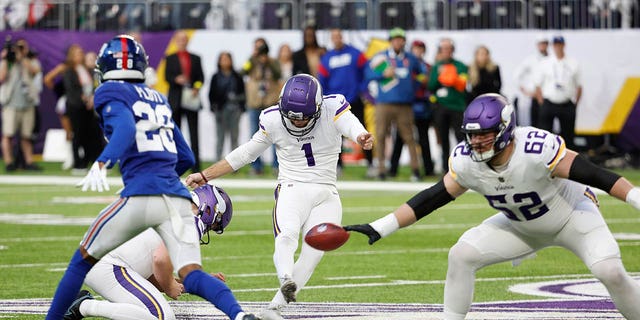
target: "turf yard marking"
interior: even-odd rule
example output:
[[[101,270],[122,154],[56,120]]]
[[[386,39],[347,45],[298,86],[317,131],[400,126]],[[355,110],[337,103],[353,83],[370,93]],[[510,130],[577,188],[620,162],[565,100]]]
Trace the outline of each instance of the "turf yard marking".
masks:
[[[365,276],[353,276],[333,277],[325,277],[326,280],[338,281],[345,280],[352,280],[371,279],[377,279],[386,278],[386,275],[369,275]]]
[[[491,302],[474,304],[467,319],[483,320],[490,319],[623,319],[621,315],[617,313],[611,301],[604,299],[598,300],[535,300],[512,302]],[[283,316],[287,319],[309,320],[314,319],[341,320],[383,320],[438,319],[442,310],[442,305],[436,304],[421,304],[413,303],[409,304],[363,303],[350,303],[332,302],[330,303],[296,303],[286,306],[283,310]],[[169,301],[170,306],[174,309],[177,319],[212,319],[219,320],[228,318],[210,304],[203,301]],[[0,300],[0,314],[44,314],[48,308],[51,299],[21,299],[17,300]],[[246,311],[257,313],[268,305],[264,302],[240,302]]]

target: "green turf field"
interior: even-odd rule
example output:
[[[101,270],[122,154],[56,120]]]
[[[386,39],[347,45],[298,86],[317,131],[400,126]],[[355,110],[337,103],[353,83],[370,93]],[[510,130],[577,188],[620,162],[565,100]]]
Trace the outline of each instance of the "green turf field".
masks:
[[[305,289],[297,296],[300,302],[327,302],[442,303],[448,249],[466,229],[495,213],[478,194],[468,193],[413,225],[369,247],[364,236],[355,233],[341,249],[327,253]],[[51,298],[66,265],[92,218],[115,197],[115,187],[108,193],[84,192],[70,185],[25,185],[13,184],[0,184],[0,293],[0,299]],[[240,301],[270,301],[278,285],[272,260],[273,242],[270,210],[273,204],[273,189],[225,188],[234,203],[234,218],[222,236],[212,235],[211,244],[202,247],[203,263],[206,270],[224,272],[227,276],[227,282]],[[538,253],[537,257],[515,268],[508,262],[486,268],[478,272],[474,302],[520,300],[534,297],[509,292],[509,286],[523,282],[569,275],[587,276],[588,271],[574,255],[564,249],[548,248]],[[629,272],[640,273],[640,214],[627,204],[605,195],[600,195],[601,209],[613,233],[628,235],[619,241],[625,266]],[[388,213],[413,195],[413,191],[394,191],[390,183],[387,191],[341,190],[343,209],[343,224],[365,223]],[[353,180],[365,172],[360,168],[347,168],[344,175]],[[623,171],[634,183],[640,183],[640,172]],[[17,319],[40,319],[42,315],[14,315]],[[242,173],[235,178],[244,178]]]

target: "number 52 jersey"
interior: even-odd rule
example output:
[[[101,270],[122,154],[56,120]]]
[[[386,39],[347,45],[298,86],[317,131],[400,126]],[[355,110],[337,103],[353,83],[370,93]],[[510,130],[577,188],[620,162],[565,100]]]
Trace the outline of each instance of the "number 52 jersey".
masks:
[[[482,194],[487,200],[490,206],[500,211],[508,217],[516,229],[526,234],[544,234],[555,233],[566,223],[577,204],[582,201],[589,200],[597,202],[595,195],[587,186],[567,179],[551,177],[552,173],[558,163],[566,154],[565,141],[560,137],[547,131],[531,127],[517,127],[514,132],[513,142],[514,146],[513,153],[508,163],[500,168],[491,168],[486,162],[476,162],[471,159],[469,150],[463,142],[457,145],[450,155],[450,175],[462,186]]]

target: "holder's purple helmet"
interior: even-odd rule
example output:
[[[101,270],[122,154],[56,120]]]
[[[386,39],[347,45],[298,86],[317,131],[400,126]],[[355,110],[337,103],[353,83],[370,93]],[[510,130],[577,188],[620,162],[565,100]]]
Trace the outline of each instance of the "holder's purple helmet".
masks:
[[[480,162],[484,162],[488,161],[505,149],[507,145],[511,142],[514,130],[516,126],[516,120],[513,106],[501,95],[493,93],[489,93],[478,96],[469,104],[464,113],[461,131],[465,134],[466,145],[471,150],[471,158],[475,161]],[[497,132],[492,149],[484,152],[475,151],[471,146],[471,135],[474,134],[486,133],[487,132]]]
[[[107,80],[132,80],[141,81],[145,79],[145,71],[148,66],[148,57],[142,45],[137,42],[130,35],[118,35],[102,45],[96,63],[95,72],[100,76],[100,81]]]
[[[192,200],[198,209],[197,215],[204,225],[204,229],[202,232],[201,236],[211,230],[219,234],[223,233],[225,227],[230,223],[232,216],[232,204],[231,200],[225,191],[221,188],[206,184],[196,188],[191,192]]]
[[[321,107],[323,99],[321,85],[313,76],[306,74],[298,74],[288,79],[280,93],[279,106],[283,125],[291,135],[299,137],[308,134],[314,127],[321,113]],[[289,120],[310,120],[305,127],[299,128],[294,125]]]

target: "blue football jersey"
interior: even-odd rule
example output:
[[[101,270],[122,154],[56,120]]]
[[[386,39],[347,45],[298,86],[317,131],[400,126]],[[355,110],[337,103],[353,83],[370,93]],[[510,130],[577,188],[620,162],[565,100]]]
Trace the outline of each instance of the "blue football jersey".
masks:
[[[125,187],[120,195],[125,196],[166,194],[182,196],[190,199],[190,193],[180,181],[180,176],[195,163],[193,154],[181,133],[172,120],[172,112],[165,96],[141,83],[132,83],[121,81],[106,81],[97,88],[94,98],[94,106],[100,117],[100,124],[108,143],[98,159],[111,167],[119,162],[120,169]]]

